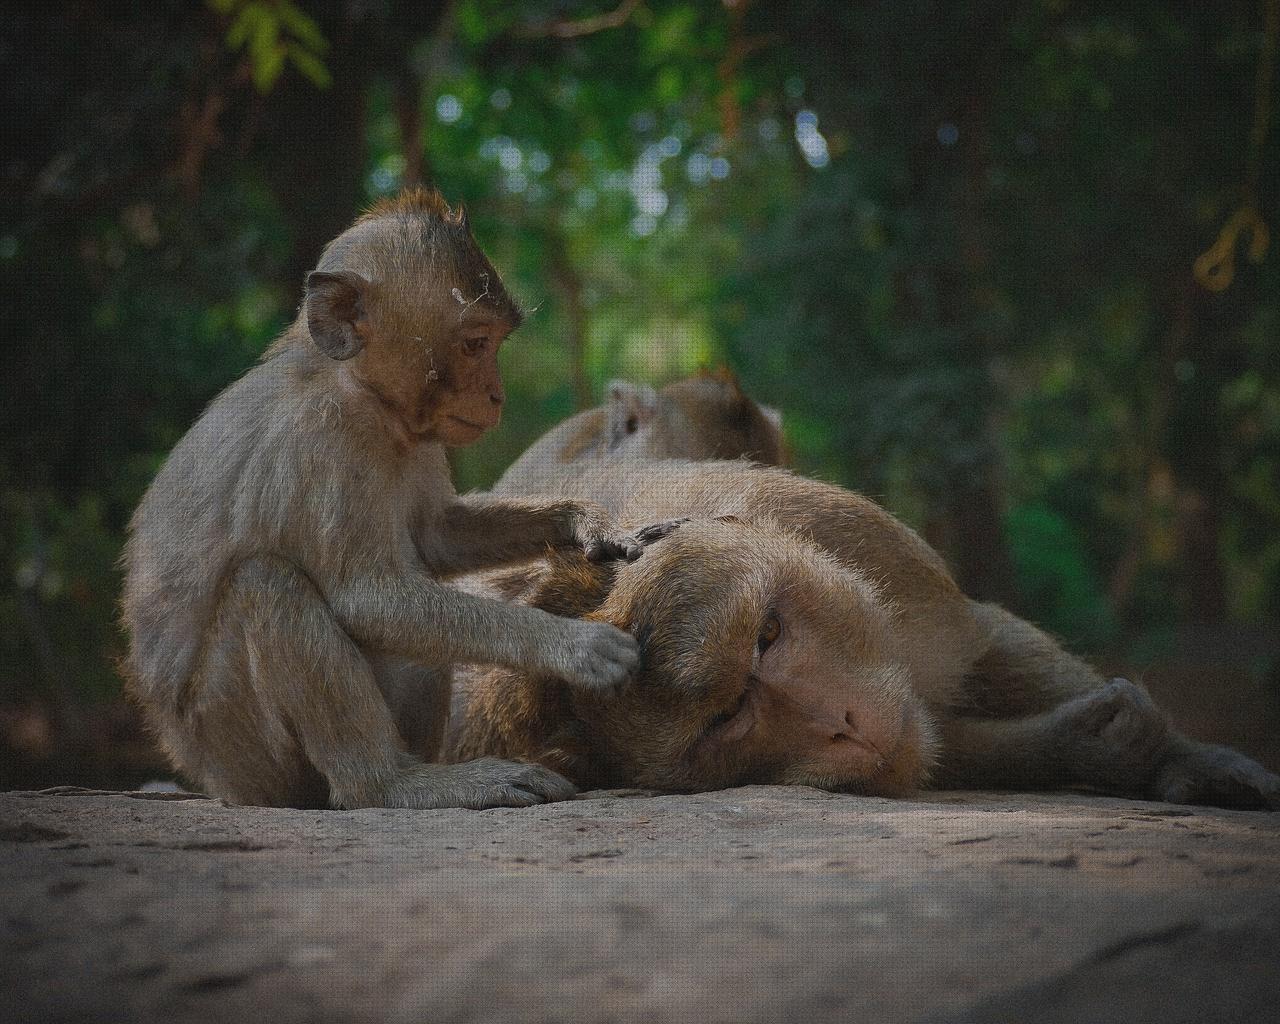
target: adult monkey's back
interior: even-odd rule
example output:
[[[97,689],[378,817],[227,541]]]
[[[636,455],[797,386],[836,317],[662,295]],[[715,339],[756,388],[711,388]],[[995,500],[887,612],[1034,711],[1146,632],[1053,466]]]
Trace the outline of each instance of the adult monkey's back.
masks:
[[[444,447],[471,443],[498,423],[504,396],[495,355],[522,317],[461,215],[434,192],[416,190],[375,207],[329,245],[307,283],[303,311],[255,368],[217,397],[168,458],[133,518],[124,560],[123,620],[132,637],[125,667],[129,687],[165,749],[185,774],[212,794],[252,804],[433,807],[531,803],[570,794],[566,781],[536,766],[491,761],[452,766],[424,763],[436,753],[448,708],[448,667],[457,662],[494,663],[553,673],[590,688],[619,683],[636,663],[635,642],[620,630],[466,595],[438,580],[530,557],[548,547],[584,546],[592,555],[640,553],[635,540],[615,534],[605,517],[573,500],[545,504],[455,496]]]
[[[630,784],[687,789],[751,782],[797,782],[889,794],[926,782],[958,787],[1055,788],[1084,785],[1115,793],[1181,802],[1280,808],[1280,778],[1235,751],[1190,740],[1172,731],[1145,691],[1126,680],[1106,680],[1039,630],[997,606],[971,601],[957,589],[940,558],[914,532],[862,496],[780,470],[737,462],[617,461],[588,468],[549,465],[533,486],[540,493],[599,501],[625,525],[687,517],[692,522],[656,546],[643,562],[605,571],[564,559],[496,582],[499,589],[539,607],[611,621],[642,636],[641,678],[607,706],[524,679],[525,697],[512,695],[522,681],[499,671],[472,679],[451,723],[455,751],[541,758],[584,786]]]

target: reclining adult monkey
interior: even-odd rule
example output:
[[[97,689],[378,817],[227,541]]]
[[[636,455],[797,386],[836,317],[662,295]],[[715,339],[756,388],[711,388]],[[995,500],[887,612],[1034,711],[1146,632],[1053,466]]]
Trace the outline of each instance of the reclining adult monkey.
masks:
[[[528,448],[503,475],[494,490],[512,494],[535,493],[543,474],[568,463],[579,467],[621,460],[680,458],[696,460],[747,458],[766,465],[785,465],[786,455],[779,411],[760,404],[745,393],[735,375],[723,368],[713,372],[703,371],[658,389],[618,379],[608,383],[603,405],[577,414],[548,431]]]
[[[455,495],[444,447],[469,444],[498,423],[504,396],[495,354],[522,316],[465,222],[437,193],[416,190],[376,206],[328,245],[307,281],[303,310],[256,367],[218,396],[169,456],[134,516],[124,561],[123,619],[132,637],[124,668],[132,694],[176,765],[211,794],[250,804],[417,807],[523,805],[571,793],[565,780],[538,766],[490,760],[464,765],[433,765],[448,707],[448,668],[457,661],[494,663],[554,674],[586,689],[608,689],[623,680],[638,660],[634,638],[604,623],[571,620],[466,594],[437,582],[462,573],[532,558],[548,546],[581,548],[594,557],[640,555],[636,538],[618,532],[600,510],[572,499],[543,503]]]
[[[614,624],[637,635],[643,663],[632,683],[608,699],[565,687],[551,675],[498,669],[467,676],[456,689],[448,752],[454,758],[490,755],[535,759],[582,787],[629,786],[692,791],[748,783],[796,783],[889,796],[927,785],[1020,789],[1078,787],[1177,802],[1280,808],[1280,778],[1233,750],[1194,742],[1174,732],[1142,688],[1124,680],[1107,681],[1036,628],[994,605],[970,601],[956,588],[939,556],[912,531],[861,495],[772,468],[725,462],[640,461],[621,458],[586,469],[545,463],[537,492],[601,502],[623,525],[690,517],[635,564],[597,565],[568,554],[475,584],[537,608]]]

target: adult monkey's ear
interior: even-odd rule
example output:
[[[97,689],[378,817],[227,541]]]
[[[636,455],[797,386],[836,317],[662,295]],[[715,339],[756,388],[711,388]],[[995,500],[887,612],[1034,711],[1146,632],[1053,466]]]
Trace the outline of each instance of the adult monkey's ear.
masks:
[[[363,332],[367,329],[366,299],[370,283],[359,274],[349,271],[312,271],[306,278],[305,307],[308,330],[314,342],[325,354],[336,360],[350,359],[360,351],[364,344]]]

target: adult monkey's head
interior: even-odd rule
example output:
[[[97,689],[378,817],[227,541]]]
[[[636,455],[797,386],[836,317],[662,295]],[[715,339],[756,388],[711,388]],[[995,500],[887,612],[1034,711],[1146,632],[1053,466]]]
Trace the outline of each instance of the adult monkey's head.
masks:
[[[341,375],[348,385],[373,391],[408,441],[427,440],[453,445],[470,444],[499,422],[505,396],[496,356],[503,341],[522,322],[522,312],[475,241],[462,208],[452,210],[436,190],[415,189],[379,203],[327,246],[317,268],[307,276],[304,315],[312,341],[322,353],[341,364]]]
[[[603,620],[633,632],[642,646],[642,665],[633,682],[607,699],[571,691],[555,680],[534,680],[496,669],[475,682],[461,726],[464,756],[499,752],[541,760],[584,787],[634,785],[673,790],[704,790],[751,783],[804,784],[871,794],[901,795],[925,782],[936,746],[931,718],[912,690],[906,670],[894,660],[894,618],[872,584],[807,541],[770,522],[748,523],[731,519],[691,521],[651,547],[637,564],[593,565],[578,557],[558,557],[546,567],[506,578],[505,592],[553,612]]]

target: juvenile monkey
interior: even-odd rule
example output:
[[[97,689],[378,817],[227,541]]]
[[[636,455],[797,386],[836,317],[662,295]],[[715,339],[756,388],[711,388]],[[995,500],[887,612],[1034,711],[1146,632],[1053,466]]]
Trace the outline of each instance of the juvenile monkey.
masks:
[[[1002,609],[964,598],[938,556],[914,532],[862,496],[771,468],[736,463],[671,461],[548,472],[538,483],[539,491],[601,501],[623,524],[691,517],[635,565],[594,566],[570,554],[488,580],[491,590],[535,607],[628,628],[641,640],[642,665],[633,682],[610,701],[564,687],[552,676],[501,670],[473,674],[458,688],[451,728],[452,756],[524,756],[555,768],[582,787],[635,785],[674,790],[702,790],[755,782],[799,784],[893,796],[924,785],[1026,789],[1078,787],[1177,802],[1280,808],[1280,778],[1235,751],[1193,742],[1171,730],[1144,690],[1125,680],[1107,681],[1040,631]]]
[[[519,805],[567,796],[573,787],[543,767],[492,760],[456,765],[426,764],[439,747],[448,701],[448,667],[459,662],[494,663],[557,676],[583,689],[605,690],[619,683],[637,663],[635,640],[610,624],[571,620],[462,593],[439,580],[532,557],[548,547],[583,548],[590,557],[639,556],[637,540],[617,532],[600,510],[573,499],[541,504],[454,494],[445,447],[469,444],[498,423],[504,399],[496,352],[522,315],[474,240],[462,210],[452,211],[437,192],[415,190],[374,207],[328,245],[307,282],[301,313],[255,367],[216,398],[171,454],[134,515],[124,558],[123,621],[132,638],[124,666],[129,687],[174,763],[209,793],[238,802],[264,805],[417,807]]]
[[[747,458],[763,464],[782,465],[787,461],[779,411],[759,404],[744,392],[736,377],[724,368],[713,373],[704,371],[656,390],[619,379],[608,383],[604,405],[572,416],[535,441],[505,473],[494,489],[512,493],[535,493],[542,475],[566,463],[581,467],[598,463],[678,458],[695,460]]]

